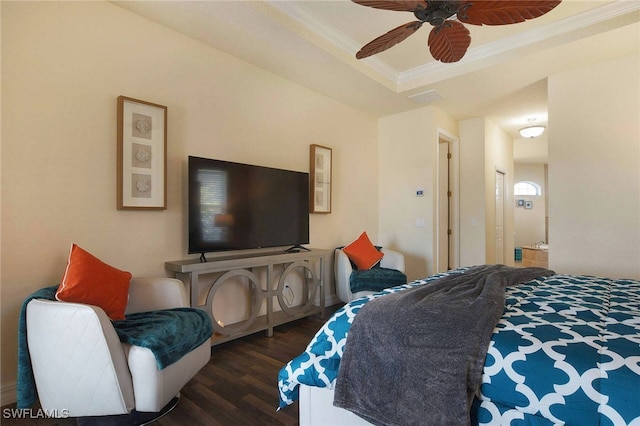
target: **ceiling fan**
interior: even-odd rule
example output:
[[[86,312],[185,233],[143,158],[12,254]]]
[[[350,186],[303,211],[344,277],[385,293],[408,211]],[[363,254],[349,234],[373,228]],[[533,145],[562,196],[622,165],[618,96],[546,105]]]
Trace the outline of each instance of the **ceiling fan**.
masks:
[[[351,0],[355,3],[378,9],[412,12],[418,20],[400,26],[375,39],[367,44],[356,54],[356,58],[362,59],[386,50],[404,40],[415,32],[426,22],[430,23],[433,27],[429,35],[428,44],[431,54],[436,60],[446,63],[457,62],[464,56],[471,42],[470,31],[462,24],[483,25],[503,25],[517,23],[542,16],[557,6],[562,0],[531,1],[527,0],[495,0],[491,1],[473,0],[457,0],[441,1],[419,0]]]

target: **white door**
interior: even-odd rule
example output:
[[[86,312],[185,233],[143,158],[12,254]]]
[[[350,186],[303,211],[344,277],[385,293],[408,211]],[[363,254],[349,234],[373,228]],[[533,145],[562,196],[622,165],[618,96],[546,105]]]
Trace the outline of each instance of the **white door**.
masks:
[[[450,200],[451,196],[450,187],[450,171],[449,162],[450,158],[449,143],[440,141],[438,148],[438,202],[438,216],[437,221],[438,225],[437,239],[438,237],[437,258],[437,272],[447,271],[451,266],[450,257]]]
[[[495,259],[496,264],[504,264],[504,208],[505,210],[504,193],[505,186],[504,172],[496,171],[495,179],[496,183],[495,190],[496,190],[495,203],[495,244],[496,248]]]

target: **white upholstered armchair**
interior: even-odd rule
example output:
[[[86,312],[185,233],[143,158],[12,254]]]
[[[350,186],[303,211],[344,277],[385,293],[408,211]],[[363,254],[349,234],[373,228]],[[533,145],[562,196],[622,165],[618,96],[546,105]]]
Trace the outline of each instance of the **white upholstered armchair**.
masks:
[[[376,291],[367,290],[354,293],[351,290],[350,280],[354,269],[346,253],[341,249],[335,249],[334,267],[336,290],[337,295],[342,302],[347,303],[357,298],[372,294]],[[405,273],[405,263],[403,254],[386,248],[379,249],[384,255],[380,262],[380,267],[399,271]]]
[[[159,412],[176,397],[181,389],[210,359],[210,338],[176,361],[162,369],[158,367],[156,359],[150,349],[121,342],[113,324],[102,309],[96,306],[39,299],[33,299],[27,305],[26,323],[28,348],[36,386],[41,406],[50,412],[72,417],[117,415],[138,412]],[[186,291],[181,281],[168,278],[132,278],[129,287],[129,299],[125,313],[129,314],[189,306]]]

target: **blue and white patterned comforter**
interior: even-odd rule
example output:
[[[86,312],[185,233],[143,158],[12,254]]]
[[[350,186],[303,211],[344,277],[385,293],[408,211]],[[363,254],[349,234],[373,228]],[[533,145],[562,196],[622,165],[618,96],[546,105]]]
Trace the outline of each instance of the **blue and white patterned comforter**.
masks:
[[[633,280],[614,280],[594,277],[555,275],[507,288],[504,314],[495,329],[486,359],[477,415],[479,424],[509,424],[544,425],[548,424],[603,425],[640,425],[640,282]],[[280,408],[285,407],[298,399],[298,385],[303,384],[333,389],[350,325],[358,311],[368,301],[386,294],[430,283],[443,276],[464,271],[459,269],[420,280],[353,301],[337,311],[316,334],[303,354],[290,361],[279,373]]]

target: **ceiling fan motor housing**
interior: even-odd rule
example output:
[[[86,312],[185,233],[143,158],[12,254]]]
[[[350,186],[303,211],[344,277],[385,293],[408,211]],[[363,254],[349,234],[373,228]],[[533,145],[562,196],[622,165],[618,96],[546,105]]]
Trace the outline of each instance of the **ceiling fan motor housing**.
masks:
[[[430,23],[432,26],[437,27],[442,26],[447,19],[458,13],[459,6],[457,2],[441,1],[436,1],[432,2],[429,2],[427,8],[418,7],[414,12],[415,17],[421,21]]]

